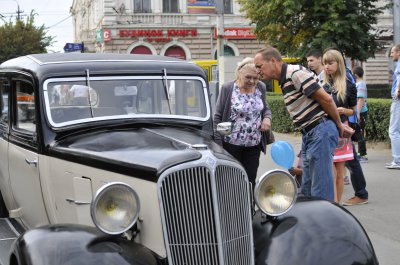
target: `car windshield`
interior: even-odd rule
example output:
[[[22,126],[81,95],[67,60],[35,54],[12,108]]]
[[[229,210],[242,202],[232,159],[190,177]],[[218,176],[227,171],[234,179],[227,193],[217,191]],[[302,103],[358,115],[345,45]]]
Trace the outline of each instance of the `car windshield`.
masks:
[[[175,76],[166,80],[161,78],[148,76],[139,78],[138,77],[90,78],[89,82],[83,78],[57,79],[49,79],[44,84],[44,94],[47,116],[51,126],[60,127],[72,124],[102,120],[119,119],[146,118],[169,119],[181,119],[203,121],[209,119],[210,115],[206,86],[204,80],[196,77],[191,78]]]

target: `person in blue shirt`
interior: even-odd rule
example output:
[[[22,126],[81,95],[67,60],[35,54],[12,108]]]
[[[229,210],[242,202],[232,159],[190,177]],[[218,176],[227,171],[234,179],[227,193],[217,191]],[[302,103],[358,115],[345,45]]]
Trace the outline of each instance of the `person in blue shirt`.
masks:
[[[389,135],[391,142],[391,146],[393,161],[386,164],[386,168],[391,169],[400,169],[400,86],[399,82],[400,68],[400,64],[399,60],[400,56],[400,43],[391,48],[390,57],[396,62],[396,66],[395,70],[393,74],[393,79],[391,93],[392,100],[390,113]]]
[[[364,133],[368,114],[367,101],[367,88],[366,83],[363,79],[364,72],[363,68],[359,66],[355,66],[353,69],[353,74],[356,78],[357,98],[358,103],[356,109],[357,119],[353,122],[357,122],[360,124],[362,131],[362,136],[358,143],[358,148],[359,156],[358,158],[361,163],[365,163],[368,162],[366,144],[365,137]]]

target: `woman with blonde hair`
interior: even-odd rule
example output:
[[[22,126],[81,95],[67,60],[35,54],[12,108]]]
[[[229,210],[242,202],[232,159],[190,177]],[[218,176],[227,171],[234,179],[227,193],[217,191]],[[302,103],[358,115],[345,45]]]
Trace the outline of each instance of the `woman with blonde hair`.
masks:
[[[324,72],[325,70],[324,80],[322,85],[326,91],[332,95],[338,109],[342,123],[347,124],[348,122],[348,116],[354,115],[357,102],[357,91],[354,83],[346,78],[346,70],[342,54],[338,51],[333,49],[328,49],[323,56]],[[344,188],[345,162],[353,159],[353,146],[350,138],[339,138],[338,145],[335,151],[334,158],[334,186],[335,202],[340,203]]]
[[[266,100],[266,85],[260,81],[254,62],[254,58],[246,58],[238,63],[235,73],[237,79],[224,84],[221,89],[216,105],[214,117],[214,126],[221,122],[232,122],[232,129],[230,134],[222,136],[215,132],[215,140],[219,144],[242,164],[248,176],[248,177],[254,188],[259,163],[260,153],[262,150],[265,154],[267,141],[263,132],[269,132],[271,128],[271,121],[272,117],[270,108]]]

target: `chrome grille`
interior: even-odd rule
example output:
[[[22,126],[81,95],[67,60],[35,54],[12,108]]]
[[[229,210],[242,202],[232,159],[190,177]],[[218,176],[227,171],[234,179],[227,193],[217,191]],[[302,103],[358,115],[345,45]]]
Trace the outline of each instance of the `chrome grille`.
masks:
[[[250,200],[248,192],[248,181],[242,170],[231,166],[217,166],[214,176],[208,167],[198,167],[179,170],[169,174],[162,179],[159,188],[164,229],[169,265],[215,265],[219,264],[232,265],[248,265],[254,263],[250,209]]]

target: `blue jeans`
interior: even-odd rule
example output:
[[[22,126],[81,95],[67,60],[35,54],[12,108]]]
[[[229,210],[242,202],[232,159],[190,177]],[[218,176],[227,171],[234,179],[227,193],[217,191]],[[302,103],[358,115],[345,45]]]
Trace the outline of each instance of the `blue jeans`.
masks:
[[[391,141],[391,145],[393,160],[395,163],[400,164],[400,101],[396,99],[397,100],[392,100],[391,108],[390,113],[389,138],[390,136]]]
[[[328,119],[322,122],[302,137],[302,148],[303,170],[301,192],[303,195],[308,196],[318,197],[332,201],[334,201],[333,163],[333,154],[338,142],[338,131],[335,124],[332,120]]]
[[[345,162],[345,166],[347,167],[350,172],[351,182],[356,196],[363,199],[368,199],[368,193],[366,189],[366,183],[364,175],[359,161],[357,158],[357,153],[353,142],[353,149],[354,159]]]

